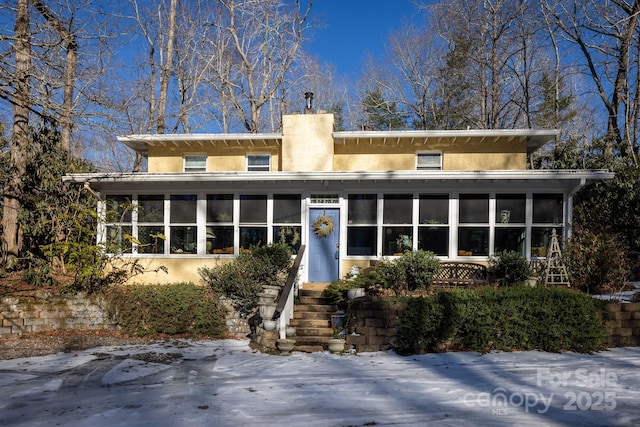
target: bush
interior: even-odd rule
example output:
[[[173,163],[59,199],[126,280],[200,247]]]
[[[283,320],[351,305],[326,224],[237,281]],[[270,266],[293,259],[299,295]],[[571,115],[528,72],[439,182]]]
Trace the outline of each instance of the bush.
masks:
[[[432,296],[408,299],[407,306],[397,330],[396,351],[401,354],[416,354],[447,349],[465,351],[476,351],[484,353],[495,350],[509,351],[514,350],[571,351],[587,353],[603,349],[604,326],[603,319],[603,303],[582,293],[562,288],[536,288],[522,287],[492,288],[488,287],[475,290],[442,291]]]
[[[519,253],[512,251],[502,251],[489,258],[488,273],[502,286],[508,286],[524,282],[527,278],[534,273],[527,259]]]
[[[198,270],[202,279],[216,294],[223,295],[230,299],[234,309],[244,316],[246,316],[256,309],[259,299],[258,294],[263,291],[263,285],[270,285],[283,286],[292,264],[291,251],[286,245],[280,244],[258,247],[253,247],[251,251],[239,255],[234,261],[211,268],[204,267]]]
[[[175,283],[163,285],[134,285],[116,286],[106,290],[105,297],[107,304],[107,310],[112,320],[128,334],[138,336],[165,334],[173,335],[180,334],[189,334],[200,336],[218,337],[223,334],[225,312],[217,297],[210,289],[190,283]]]
[[[395,261],[385,260],[381,261],[375,268],[374,273],[378,280],[378,282],[382,288],[392,290],[396,296],[401,295],[405,295],[412,291],[419,289],[426,289],[430,284],[433,276],[440,268],[440,261],[434,253],[426,251],[419,250],[417,251],[407,251]]]
[[[565,256],[567,260],[567,266],[572,285],[587,293],[606,292],[614,288],[622,288],[630,274],[629,263],[626,256],[627,249],[618,235],[605,232],[596,232],[582,228],[575,228],[571,239],[566,243]]]
[[[411,291],[418,289],[423,289],[429,286],[432,280],[433,275],[439,271],[440,267],[440,261],[434,253],[428,251],[418,250],[416,251],[406,251],[396,262],[397,267],[401,270],[403,276],[406,283],[407,288]]]

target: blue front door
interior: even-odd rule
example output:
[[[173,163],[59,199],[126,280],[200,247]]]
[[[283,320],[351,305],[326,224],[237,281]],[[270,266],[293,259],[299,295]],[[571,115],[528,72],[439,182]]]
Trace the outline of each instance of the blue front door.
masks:
[[[330,282],[339,278],[339,249],[340,211],[337,209],[311,209],[309,220],[309,281],[312,282]],[[319,236],[316,231],[314,224],[323,216],[330,218],[333,226],[330,232],[325,236]],[[326,225],[321,226],[324,229]]]

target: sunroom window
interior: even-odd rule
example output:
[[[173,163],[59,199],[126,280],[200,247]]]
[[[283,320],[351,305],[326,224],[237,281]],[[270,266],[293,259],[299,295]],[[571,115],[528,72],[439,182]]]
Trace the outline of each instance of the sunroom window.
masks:
[[[449,252],[449,194],[442,194],[440,195],[420,195],[419,202],[418,249],[430,251],[440,256],[448,256]]]
[[[301,242],[301,220],[302,216],[301,203],[301,194],[277,194],[273,196],[273,242],[285,244],[292,248],[295,254],[299,250]]]
[[[267,195],[240,195],[240,248],[247,250],[252,246],[257,246],[267,244]]]
[[[161,254],[165,253],[164,203],[164,195],[139,195],[138,200],[137,213],[138,219],[137,234],[139,242],[138,247],[138,253],[149,254]]]
[[[563,194],[533,194],[533,222],[531,232],[531,257],[546,257],[549,244],[553,228],[559,237],[563,235],[562,228],[557,226],[563,222],[564,213],[563,210]]]
[[[207,224],[206,231],[206,253],[211,254],[234,254],[234,238],[233,211],[234,199],[233,194],[207,194],[207,207],[206,220]]]
[[[461,194],[459,197],[459,221],[460,225],[458,228],[458,256],[489,256],[489,240],[490,236],[489,221],[489,196],[486,194]]]
[[[352,256],[372,256],[376,255],[377,240],[377,194],[350,194],[348,197],[348,214],[347,237],[347,255]]]
[[[105,213],[106,227],[106,248],[109,253],[115,253],[120,254],[132,252],[132,241],[130,237],[132,234],[132,215],[133,207],[131,195],[108,195],[106,198],[106,209]]]
[[[197,195],[170,195],[170,246],[172,254],[197,254],[197,226],[196,221],[197,199]]]
[[[516,252],[524,256],[526,248],[526,230],[525,226],[526,218],[526,194],[496,194],[496,207],[495,218],[496,226],[495,231],[494,252],[507,251],[511,251]]]
[[[404,251],[409,251],[413,249],[412,220],[412,210],[413,200],[411,194],[385,194],[383,202],[383,255],[401,255]]]

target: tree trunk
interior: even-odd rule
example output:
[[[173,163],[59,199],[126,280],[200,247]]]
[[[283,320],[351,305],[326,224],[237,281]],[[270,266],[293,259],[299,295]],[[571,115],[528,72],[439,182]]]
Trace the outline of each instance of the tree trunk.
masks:
[[[157,134],[163,134],[166,126],[165,114],[168,88],[172,65],[174,46],[177,0],[171,0],[170,9],[168,34],[166,50],[166,58],[161,77],[158,108],[157,125]]]
[[[65,28],[62,22],[57,18],[53,14],[40,0],[31,0],[34,6],[45,19],[55,30],[64,42],[66,54],[65,67],[63,99],[62,111],[60,119],[61,129],[61,138],[60,143],[63,149],[70,153],[70,146],[72,122],[73,104],[73,98],[77,66],[77,51],[78,47],[75,35]]]
[[[13,98],[13,116],[12,143],[10,155],[10,168],[6,186],[4,190],[2,223],[3,229],[3,237],[6,242],[9,262],[7,267],[11,268],[22,248],[22,230],[19,223],[19,213],[22,205],[23,191],[23,177],[26,173],[28,139],[30,78],[31,58],[29,0],[18,0],[17,4],[16,19],[14,30],[15,39],[14,50],[16,67],[15,72],[15,86]]]

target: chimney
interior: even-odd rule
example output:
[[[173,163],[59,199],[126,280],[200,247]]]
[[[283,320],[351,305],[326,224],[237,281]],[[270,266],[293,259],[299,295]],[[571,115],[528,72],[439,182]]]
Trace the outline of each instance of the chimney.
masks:
[[[304,113],[307,114],[313,114],[313,92],[305,92],[305,108]]]

